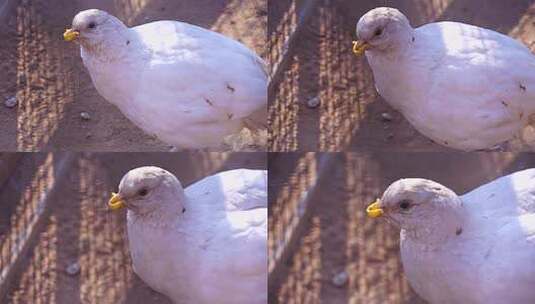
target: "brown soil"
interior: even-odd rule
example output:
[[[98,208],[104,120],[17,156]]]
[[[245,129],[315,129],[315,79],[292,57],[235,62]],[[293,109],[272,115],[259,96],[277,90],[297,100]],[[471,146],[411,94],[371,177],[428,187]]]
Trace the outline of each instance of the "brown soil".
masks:
[[[169,146],[145,134],[131,123],[112,105],[104,100],[95,89],[79,57],[79,47],[61,40],[63,31],[70,25],[74,16],[78,11],[89,8],[100,8],[112,13],[131,26],[164,19],[184,21],[218,31],[237,39],[264,55],[267,17],[266,0],[184,0],[176,1],[154,0],[8,0],[13,3],[4,17],[0,17],[0,39],[3,43],[0,49],[0,67],[5,72],[0,74],[0,102],[17,95],[18,107],[9,109],[0,104],[0,146],[2,151],[38,151],[49,150],[88,151],[167,151]],[[92,117],[88,121],[81,119],[80,112],[87,112]]]
[[[17,157],[16,167],[10,171],[10,177],[0,187],[0,270],[10,263],[12,249],[17,243],[17,238],[22,238],[39,210],[43,211],[36,235],[29,244],[28,253],[17,257],[21,262],[7,290],[7,298],[0,298],[0,303],[172,303],[165,297],[155,292],[147,286],[133,273],[126,241],[125,212],[112,213],[105,207],[111,191],[115,190],[123,174],[132,168],[145,165],[158,165],[174,173],[186,185],[219,171],[237,168],[266,168],[266,155],[262,153],[227,154],[219,153],[185,153],[97,153],[71,154],[72,161],[70,166],[66,167],[64,178],[59,167],[58,160],[70,155],[37,153],[13,155],[0,154],[0,165],[4,168],[3,162]],[[38,207],[39,196],[55,181],[56,189],[43,209]],[[79,274],[69,275],[66,271],[67,267],[76,261],[80,266]],[[0,283],[0,295],[3,287]]]
[[[487,1],[461,0],[434,1],[420,0],[367,0],[363,1],[341,0],[321,1],[305,24],[304,30],[289,53],[292,59],[285,72],[286,78],[273,90],[277,92],[270,97],[270,131],[269,146],[270,151],[360,151],[364,150],[405,151],[449,151],[449,149],[435,144],[418,133],[402,116],[388,105],[375,91],[372,74],[364,57],[358,58],[351,53],[351,43],[355,38],[355,26],[358,18],[372,8],[380,6],[390,6],[399,8],[407,15],[413,26],[440,20],[456,21],[474,24],[505,33],[522,41],[535,51],[535,2],[531,0],[517,0],[511,1],[491,0]],[[304,6],[304,1],[284,0],[270,6],[268,32],[272,62],[279,60],[287,38]],[[517,138],[508,143],[506,150],[532,150],[535,140],[533,127],[529,127]],[[317,108],[306,107],[306,101],[319,96],[321,103]],[[383,121],[381,113],[390,113],[392,121]]]
[[[535,166],[535,156],[531,154],[491,153],[383,153],[354,153],[350,154],[332,153],[305,154],[297,153],[272,153],[269,157],[270,186],[269,251],[270,276],[270,303],[378,303],[424,303],[411,289],[404,277],[399,255],[399,230],[383,221],[367,218],[364,211],[367,205],[381,195],[388,185],[397,179],[409,177],[419,177],[431,179],[441,183],[461,194],[503,175]],[[298,197],[317,180],[315,191],[311,191],[304,209],[298,207]],[[335,286],[332,281],[334,276],[345,271],[350,279],[341,286]],[[303,222],[295,227],[295,241],[288,241],[293,221],[299,219]],[[281,259],[276,260],[276,253],[282,248],[283,244],[289,244]]]

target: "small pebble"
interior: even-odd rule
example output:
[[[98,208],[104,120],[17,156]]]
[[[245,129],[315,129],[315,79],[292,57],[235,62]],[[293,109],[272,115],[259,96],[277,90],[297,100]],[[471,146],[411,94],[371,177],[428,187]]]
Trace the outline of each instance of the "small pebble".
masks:
[[[310,108],[315,108],[320,105],[320,100],[319,96],[316,96],[316,97],[309,99],[306,103],[306,105]]]
[[[349,277],[346,271],[343,271],[333,276],[332,281],[333,285],[337,287],[342,287],[348,283]]]
[[[14,108],[17,104],[18,103],[17,100],[16,96],[12,96],[12,97],[6,99],[4,103],[7,108]]]
[[[74,262],[67,266],[66,270],[67,274],[72,275],[70,276],[74,276],[78,274],[79,274],[80,270],[80,266],[78,262]]]
[[[89,113],[87,112],[82,112],[81,111],[80,116],[82,120],[86,120],[87,121],[91,119],[91,117]]]
[[[388,122],[392,121],[393,119],[392,115],[390,113],[386,112],[385,112],[381,114],[381,117],[383,121]]]

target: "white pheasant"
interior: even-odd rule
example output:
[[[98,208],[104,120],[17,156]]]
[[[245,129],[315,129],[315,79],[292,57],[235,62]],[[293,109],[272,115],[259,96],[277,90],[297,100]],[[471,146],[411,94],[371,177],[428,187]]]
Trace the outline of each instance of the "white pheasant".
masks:
[[[414,29],[404,15],[395,8],[380,7],[370,11],[359,19],[356,30],[359,40],[354,46],[354,52],[358,55],[365,53],[374,75],[375,84],[379,94],[392,106],[403,114],[406,119],[421,133],[442,145],[465,151],[489,149],[515,137],[528,122],[529,116],[535,113],[535,56],[521,43],[507,36],[491,30],[456,22],[440,22],[427,24]]]
[[[127,208],[127,230],[134,271],[152,288],[166,295],[176,303],[267,304],[267,171],[242,169],[223,172],[206,178],[184,189],[174,175],[163,169],[155,167],[142,167],[129,171],[121,180],[118,193],[113,195],[109,203],[111,209]]]
[[[535,169],[529,169],[500,178],[461,196],[441,184],[425,179],[402,179],[389,186],[381,199],[369,206],[367,210],[370,217],[383,217],[400,228],[400,246],[403,268],[410,284],[419,295],[430,303],[500,304],[505,303],[535,303]]]
[[[90,74],[95,87],[104,98],[118,107],[125,116],[146,132],[179,149],[189,149],[221,147],[226,137],[237,134],[247,124],[252,128],[262,127],[266,124],[267,100],[267,76],[265,62],[252,51],[240,43],[215,32],[177,21],[157,21],[130,28],[126,27],[119,19],[101,10],[91,9],[78,13],[72,23],[72,28],[65,31],[64,40],[77,41],[81,44],[81,57]]]

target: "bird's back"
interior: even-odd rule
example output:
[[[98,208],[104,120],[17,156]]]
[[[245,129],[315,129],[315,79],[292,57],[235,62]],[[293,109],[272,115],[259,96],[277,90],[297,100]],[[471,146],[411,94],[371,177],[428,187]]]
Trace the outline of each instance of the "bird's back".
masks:
[[[262,170],[239,169],[219,173],[199,181],[184,189],[189,202],[185,205],[185,217],[177,230],[187,234],[194,245],[181,250],[193,259],[190,264],[188,279],[195,285],[195,303],[266,303],[267,297],[267,172]],[[180,297],[180,290],[176,289],[176,297]]]
[[[499,52],[505,48],[510,51],[514,50],[526,53],[530,52],[528,48],[520,42],[508,36],[498,32],[484,28],[459,22],[444,21],[425,24],[415,30],[421,33],[424,32],[441,40],[441,42],[446,49],[451,52],[471,52],[479,50],[485,52]]]
[[[509,175],[501,177],[491,182],[481,186],[465,194],[461,197],[467,209],[475,215],[491,218],[498,211],[500,215],[517,216],[527,214],[535,214],[535,168],[519,171]]]
[[[216,32],[201,27],[183,22],[166,20],[167,21],[159,21],[148,23],[131,28],[138,36],[144,44],[148,46],[153,50],[161,55],[171,59],[175,56],[180,58],[184,50],[190,50],[195,51],[206,47],[206,52],[211,51],[215,54],[226,51],[224,49],[231,49],[238,54],[249,57],[253,60],[257,60],[259,64],[264,61],[242,43]]]
[[[197,197],[207,202],[203,205],[212,208],[221,208],[227,211],[243,211],[258,208],[267,208],[267,170],[236,169],[222,172],[209,176],[190,186],[186,190],[187,195],[191,197]]]
[[[164,92],[168,90],[180,92],[182,96],[178,97],[161,95],[160,99],[170,102],[177,102],[197,108],[213,109],[211,116],[222,115],[224,119],[242,118],[267,105],[267,73],[264,61],[250,49],[237,41],[206,29],[178,21],[159,21],[146,24],[133,28],[145,47],[151,50],[150,59],[141,77],[148,86]]]

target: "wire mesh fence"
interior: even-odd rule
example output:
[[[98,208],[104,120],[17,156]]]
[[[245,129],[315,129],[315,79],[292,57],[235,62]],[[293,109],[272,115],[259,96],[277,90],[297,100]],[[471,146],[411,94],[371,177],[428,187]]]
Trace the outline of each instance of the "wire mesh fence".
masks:
[[[46,155],[42,154],[36,157],[40,159],[33,164],[34,168],[33,176],[22,176],[24,188],[19,192],[2,193],[2,199],[6,205],[6,201],[18,196],[19,202],[10,217],[6,226],[6,230],[0,237],[0,299],[6,295],[7,289],[14,279],[22,264],[22,260],[25,255],[29,253],[30,247],[30,243],[34,241],[40,231],[43,227],[47,212],[49,211],[50,197],[56,189],[58,178],[64,177],[66,168],[72,160],[71,156],[67,154],[53,155],[52,154]],[[47,265],[48,260],[44,259],[42,265]]]

